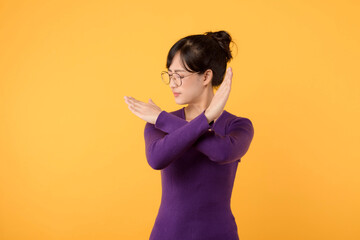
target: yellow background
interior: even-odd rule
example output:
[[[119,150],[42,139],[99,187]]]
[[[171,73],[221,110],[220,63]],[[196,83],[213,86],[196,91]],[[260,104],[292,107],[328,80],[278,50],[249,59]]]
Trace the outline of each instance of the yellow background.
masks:
[[[234,187],[231,206],[237,223],[240,240],[277,240],[360,239],[360,179],[359,175],[360,107],[359,59],[360,55],[359,12],[359,1],[187,1],[9,1],[0,1],[0,240],[129,239],[148,239],[159,207],[161,195],[160,171],[152,169],[146,162],[143,132],[145,121],[132,114],[123,98],[126,94],[145,102],[150,98],[164,110],[173,111],[185,106],[176,104],[168,86],[161,84],[160,71],[165,70],[166,56],[171,46],[182,37],[212,31],[227,30],[238,46],[233,48],[234,59],[230,63],[234,73],[232,89],[225,109],[232,113],[252,120],[255,132],[253,143],[239,165]]]

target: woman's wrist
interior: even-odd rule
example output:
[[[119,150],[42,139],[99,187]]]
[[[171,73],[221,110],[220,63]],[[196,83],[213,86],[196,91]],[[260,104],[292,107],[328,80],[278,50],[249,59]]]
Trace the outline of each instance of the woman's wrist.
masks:
[[[208,121],[208,125],[209,124],[214,121],[214,119],[211,115],[211,113],[210,115],[206,109],[204,113],[204,114],[206,117]]]
[[[157,124],[156,123],[159,117],[162,112],[163,111],[160,111],[156,113],[153,121],[153,124]]]

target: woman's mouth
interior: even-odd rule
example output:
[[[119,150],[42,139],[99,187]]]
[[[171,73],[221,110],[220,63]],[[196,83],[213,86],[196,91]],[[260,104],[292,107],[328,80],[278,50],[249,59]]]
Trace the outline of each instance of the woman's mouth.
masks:
[[[173,92],[174,96],[176,97],[180,95],[180,93]]]

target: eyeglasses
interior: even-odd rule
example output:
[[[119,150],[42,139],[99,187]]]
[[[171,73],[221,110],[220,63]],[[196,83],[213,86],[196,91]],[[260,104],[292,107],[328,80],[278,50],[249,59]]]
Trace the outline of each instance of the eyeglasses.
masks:
[[[172,77],[174,77],[174,81],[177,86],[181,86],[182,84],[182,79],[192,75],[196,73],[198,73],[199,72],[195,72],[186,76],[181,76],[177,73],[174,73],[170,75],[167,71],[162,71],[161,74],[162,81],[166,84],[169,84]]]

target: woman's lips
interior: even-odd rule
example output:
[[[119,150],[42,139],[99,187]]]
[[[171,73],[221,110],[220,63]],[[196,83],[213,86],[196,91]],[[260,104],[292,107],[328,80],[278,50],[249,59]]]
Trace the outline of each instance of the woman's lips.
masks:
[[[179,93],[173,92],[174,96],[176,97],[181,94]]]

